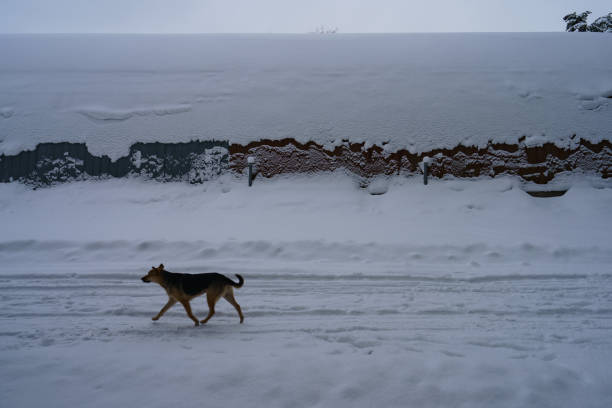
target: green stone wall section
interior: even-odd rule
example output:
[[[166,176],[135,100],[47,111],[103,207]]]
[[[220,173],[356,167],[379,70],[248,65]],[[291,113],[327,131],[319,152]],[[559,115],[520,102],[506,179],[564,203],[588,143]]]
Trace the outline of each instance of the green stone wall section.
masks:
[[[84,143],[47,143],[39,144],[34,151],[25,151],[15,155],[0,155],[0,182],[20,181],[25,183],[37,185],[48,185],[56,183],[94,178],[124,177],[132,175],[167,181],[187,181],[191,183],[200,183],[214,178],[227,170],[229,161],[229,143],[225,141],[196,141],[185,143],[137,143],[131,146],[128,156],[112,162],[108,156],[97,157],[91,154]]]

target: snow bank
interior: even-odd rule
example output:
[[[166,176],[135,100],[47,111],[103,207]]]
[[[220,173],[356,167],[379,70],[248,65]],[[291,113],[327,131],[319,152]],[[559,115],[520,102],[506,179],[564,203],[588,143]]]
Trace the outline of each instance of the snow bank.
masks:
[[[490,246],[516,246],[526,242],[535,245],[597,246],[607,242],[610,229],[610,179],[593,181],[595,188],[587,181],[567,179],[561,189],[572,186],[563,197],[546,200],[531,197],[511,178],[469,181],[449,180],[432,180],[428,186],[422,185],[422,177],[388,179],[388,191],[382,195],[372,195],[358,185],[358,179],[337,172],[316,176],[281,176],[277,179],[255,179],[253,188],[248,188],[246,180],[226,175],[213,182],[206,182],[200,186],[129,179],[78,182],[35,190],[20,184],[0,184],[0,222],[3,226],[0,240],[58,240],[107,241],[124,240],[153,241],[157,240],[225,242],[229,240],[248,241],[317,241],[398,244],[405,246],[486,244]]]
[[[109,155],[113,160],[128,154],[129,146],[136,142],[181,142],[216,139],[242,144],[263,139],[292,138],[300,142],[314,141],[331,149],[346,140],[381,146],[390,152],[405,149],[413,153],[465,145],[486,146],[487,141],[515,144],[521,136],[541,138],[565,147],[573,134],[595,143],[609,138],[612,125],[610,94],[612,87],[612,37],[594,34],[485,34],[328,35],[0,35],[0,153],[15,154],[43,142],[85,142],[93,155]]]

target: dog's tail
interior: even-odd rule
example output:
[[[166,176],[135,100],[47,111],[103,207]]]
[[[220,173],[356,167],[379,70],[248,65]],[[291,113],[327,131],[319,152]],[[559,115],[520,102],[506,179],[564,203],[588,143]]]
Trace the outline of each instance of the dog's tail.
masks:
[[[242,276],[238,274],[235,274],[239,280],[238,283],[233,282],[232,280],[228,278],[228,279],[231,283],[232,286],[236,288],[240,288],[243,286],[244,282],[244,280]]]

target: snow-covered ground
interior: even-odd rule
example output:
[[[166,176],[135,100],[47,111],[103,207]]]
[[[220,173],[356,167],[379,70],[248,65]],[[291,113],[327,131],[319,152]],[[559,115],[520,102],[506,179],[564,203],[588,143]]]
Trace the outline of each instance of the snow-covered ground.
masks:
[[[452,34],[307,35],[0,35],[0,153],[13,155],[44,142],[84,142],[94,156],[108,155],[114,160],[126,155],[134,142],[182,142],[217,139],[242,144],[263,139],[292,138],[300,142],[314,141],[330,149],[346,140],[383,146],[387,152],[405,149],[413,153],[464,145],[485,147],[489,140],[514,144],[525,135],[527,145],[550,141],[566,148],[582,138],[596,143],[609,138],[612,125],[612,36],[590,33],[458,33]]]
[[[245,181],[227,177],[201,185],[149,182],[136,179],[78,182],[34,191],[18,183],[0,184],[0,391],[3,406],[265,406],[553,407],[604,407],[612,405],[612,382],[608,374],[612,359],[612,216],[612,187],[607,180],[574,180],[565,196],[545,199],[531,197],[512,179],[434,181],[425,188],[420,179],[392,178],[384,195],[371,195],[352,178],[338,173],[313,177],[295,176],[256,181],[251,189]],[[148,269],[162,261],[170,271],[242,273],[247,283],[235,293],[246,317],[241,326],[231,305],[220,301],[217,315],[207,324],[196,328],[177,305],[156,323],[150,320],[166,301],[162,288],[138,280]],[[203,298],[192,302],[195,314],[202,319],[207,311]]]

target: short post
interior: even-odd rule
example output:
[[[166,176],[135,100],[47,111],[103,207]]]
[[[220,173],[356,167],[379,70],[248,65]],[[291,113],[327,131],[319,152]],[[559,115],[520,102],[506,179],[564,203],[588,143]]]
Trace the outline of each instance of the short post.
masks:
[[[253,174],[253,165],[255,161],[255,159],[253,156],[249,156],[247,159],[248,165],[248,183],[249,187],[252,186]]]
[[[428,177],[430,158],[427,156],[426,155],[423,159],[423,177],[424,185],[427,185],[428,183]]]

